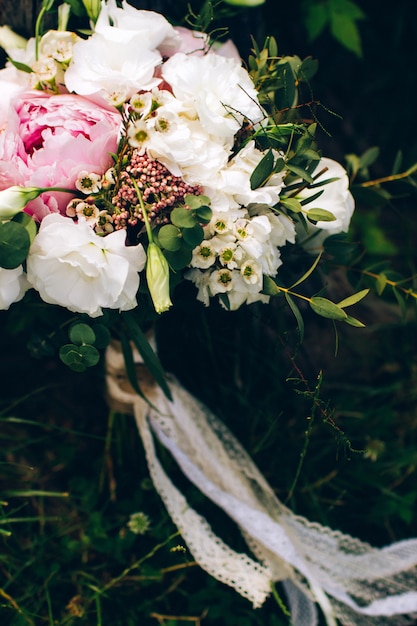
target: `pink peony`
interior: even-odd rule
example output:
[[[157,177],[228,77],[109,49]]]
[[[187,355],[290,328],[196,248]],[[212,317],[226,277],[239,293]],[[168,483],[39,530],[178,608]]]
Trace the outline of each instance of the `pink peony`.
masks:
[[[80,172],[85,171],[102,175],[112,164],[111,152],[116,152],[121,119],[119,112],[112,108],[104,108],[82,97],[70,94],[52,95],[36,91],[20,93],[11,103],[5,130],[0,135],[0,190],[6,189],[14,185],[37,187],[61,187],[75,191],[75,182]],[[28,204],[25,210],[39,221],[47,214],[58,212],[65,214],[65,209],[72,195],[68,193],[50,191],[43,194]]]

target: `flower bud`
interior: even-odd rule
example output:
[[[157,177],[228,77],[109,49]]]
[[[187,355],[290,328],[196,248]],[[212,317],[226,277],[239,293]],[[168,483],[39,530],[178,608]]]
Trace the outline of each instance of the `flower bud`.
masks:
[[[0,27],[0,47],[6,50],[11,50],[19,48],[26,49],[27,40],[16,33],[9,27],[9,26],[5,25]]]
[[[44,190],[36,187],[28,187],[12,186],[4,190],[0,191],[0,220],[5,220],[10,219],[19,212],[24,209],[28,202],[38,197]]]
[[[155,243],[150,242],[148,247],[147,254],[146,276],[149,290],[156,312],[161,313],[168,310],[172,304],[169,292],[169,268],[168,263],[160,248]]]
[[[95,24],[97,20],[101,10],[101,1],[99,0],[82,0],[82,2],[90,20]]]

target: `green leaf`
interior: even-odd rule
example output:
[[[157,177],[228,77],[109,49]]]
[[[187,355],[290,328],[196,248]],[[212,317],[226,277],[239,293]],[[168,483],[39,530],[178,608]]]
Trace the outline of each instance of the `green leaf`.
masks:
[[[111,334],[108,327],[103,324],[98,323],[93,325],[93,330],[96,338],[94,342],[95,347],[99,349],[103,349],[107,347],[111,340]]]
[[[81,355],[82,361],[87,367],[92,367],[98,364],[100,358],[100,354],[96,347],[89,345],[80,345],[79,348],[79,354]]]
[[[253,171],[250,180],[251,190],[256,189],[262,186],[268,179],[271,175],[273,171],[274,167],[274,158],[272,150],[269,150],[263,157]]]
[[[127,329],[130,339],[132,340],[142,357],[145,365],[165,394],[168,399],[172,399],[171,393],[166,381],[164,370],[157,356],[153,350],[146,336],[135,319],[132,312],[124,312],[122,318]]]
[[[364,289],[348,297],[337,303],[339,307],[344,308],[351,306],[357,303],[363,299],[369,292],[370,290],[368,289]]]
[[[171,213],[171,223],[180,228],[191,228],[196,224],[196,220],[191,210],[186,209],[182,207],[176,207]]]
[[[34,242],[33,241],[37,233],[37,226],[35,221],[32,216],[22,211],[15,215],[12,219],[12,221],[20,224],[25,227],[28,233],[30,238],[30,242]]]
[[[289,161],[287,161],[286,166],[287,169],[301,178],[301,179],[306,181],[310,183],[313,183],[313,179],[311,175],[304,169],[301,167],[294,164]]]
[[[182,247],[180,250],[173,252],[166,250],[164,254],[172,270],[177,271],[182,269],[189,265],[192,259],[192,252],[189,247]]]
[[[196,216],[200,223],[205,224],[209,222],[211,218],[213,213],[211,208],[209,206],[203,205],[202,205],[194,211],[195,216]]]
[[[344,320],[348,317],[344,310],[340,308],[337,304],[325,298],[317,296],[313,296],[309,302],[312,309],[315,313],[323,317],[331,319],[340,320]]]
[[[33,73],[33,69],[25,64],[17,61],[15,61],[9,57],[8,60],[14,67],[20,71],[22,71],[28,73]]]
[[[210,198],[206,196],[202,195],[197,196],[192,194],[187,194],[184,198],[184,203],[192,210],[196,210],[205,205],[210,205]]]
[[[315,222],[321,221],[328,222],[335,221],[336,219],[334,215],[329,211],[324,209],[318,208],[308,209],[306,216],[308,220]]]
[[[371,165],[378,159],[380,152],[380,148],[378,147],[371,147],[363,153],[360,157],[360,167],[362,168],[366,168]]]
[[[162,226],[157,235],[158,241],[161,247],[174,252],[181,249],[182,245],[182,237],[181,232],[178,227],[171,224],[167,224]]]
[[[280,204],[281,204],[287,209],[293,212],[298,213],[302,211],[302,207],[301,202],[294,198],[290,198],[280,197]]]
[[[380,273],[377,278],[376,281],[376,290],[378,294],[378,295],[382,295],[383,291],[384,291],[387,284],[387,277],[384,273]]]
[[[343,14],[334,12],[330,17],[330,26],[331,32],[335,39],[346,48],[356,54],[356,56],[361,57],[362,53],[361,41],[358,28],[354,20]]]
[[[75,344],[80,346],[86,344],[94,344],[95,342],[96,336],[93,330],[89,325],[83,323],[79,323],[74,325],[70,328],[69,335],[70,340]]]
[[[325,3],[309,2],[306,7],[306,11],[304,19],[304,23],[307,30],[309,40],[314,41],[324,30],[329,20],[329,16],[326,4]]]
[[[306,280],[313,272],[317,266],[319,262],[321,257],[321,252],[316,258],[315,260],[309,269],[304,273],[302,277],[298,279],[295,283],[292,284],[290,288],[291,290]]]
[[[284,293],[285,297],[288,304],[296,319],[300,338],[300,342],[302,342],[304,338],[304,323],[300,311],[293,298],[287,293]]]
[[[201,243],[204,237],[204,232],[202,227],[198,223],[192,228],[187,228],[183,229],[182,233],[184,241],[193,249]]]
[[[59,352],[59,356],[62,362],[69,367],[74,371],[81,373],[87,369],[87,365],[83,362],[83,358],[79,351],[79,346],[72,344],[68,344],[61,346]]]
[[[0,223],[0,267],[7,269],[13,269],[19,266],[26,260],[30,246],[30,237],[26,228],[22,225],[14,221],[8,221],[10,222]]]
[[[350,325],[354,327],[361,328],[365,327],[365,324],[364,324],[359,320],[353,317],[349,316],[347,316],[343,321]]]
[[[311,80],[317,72],[319,64],[317,60],[310,57],[308,57],[303,60],[298,75],[300,79],[306,82]]]
[[[263,286],[262,293],[266,295],[273,296],[280,295],[283,293],[282,292],[278,287],[274,280],[270,277],[264,274],[263,279]]]

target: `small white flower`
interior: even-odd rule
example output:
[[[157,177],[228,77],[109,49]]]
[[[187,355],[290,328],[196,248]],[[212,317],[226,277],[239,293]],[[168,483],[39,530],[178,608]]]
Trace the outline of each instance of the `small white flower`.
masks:
[[[242,265],[240,269],[241,275],[246,283],[250,285],[258,285],[262,280],[262,272],[261,267],[258,263],[253,260],[246,260]]]
[[[233,276],[232,271],[226,268],[223,268],[218,270],[213,271],[210,275],[209,284],[210,289],[213,295],[229,292],[233,287]]]
[[[75,182],[75,187],[80,191],[86,195],[98,193],[101,188],[101,176],[98,174],[88,172],[84,170],[79,173],[77,180]]]
[[[151,93],[147,92],[145,93],[137,93],[133,95],[130,99],[129,104],[133,112],[140,114],[143,117],[145,117],[151,112],[153,99]]]
[[[55,79],[60,69],[57,63],[53,58],[49,57],[45,57],[35,62],[32,67],[33,71],[33,75],[31,75],[31,80],[34,87],[39,83],[52,83]]]
[[[96,223],[94,227],[95,232],[99,235],[107,235],[115,230],[113,222],[113,218],[107,211],[103,210],[99,212],[97,218]]]
[[[85,202],[79,199],[73,199],[68,205],[66,209],[66,215],[69,217],[84,218],[88,224],[92,227],[96,225],[99,215],[99,210],[97,206],[93,204]]]
[[[193,255],[191,263],[191,266],[202,269],[206,269],[210,267],[215,263],[216,257],[216,252],[212,245],[209,241],[204,241],[193,250]]]
[[[129,145],[135,148],[142,148],[146,146],[149,142],[150,136],[147,125],[143,120],[137,120],[130,123],[128,127],[127,133]]]

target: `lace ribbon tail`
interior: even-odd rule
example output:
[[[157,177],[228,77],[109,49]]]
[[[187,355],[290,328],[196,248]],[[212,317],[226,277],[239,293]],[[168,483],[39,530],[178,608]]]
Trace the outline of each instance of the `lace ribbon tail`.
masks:
[[[147,418],[149,407],[143,400],[137,399],[134,404],[134,414],[146,454],[149,471],[155,487],[176,526],[198,564],[212,576],[218,580],[231,586],[240,594],[250,600],[255,608],[261,606],[271,591],[271,574],[268,568],[253,560],[245,554],[239,554],[233,550],[214,534],[206,520],[190,507],[182,493],[176,488],[168,477],[157,458],[153,438]]]

